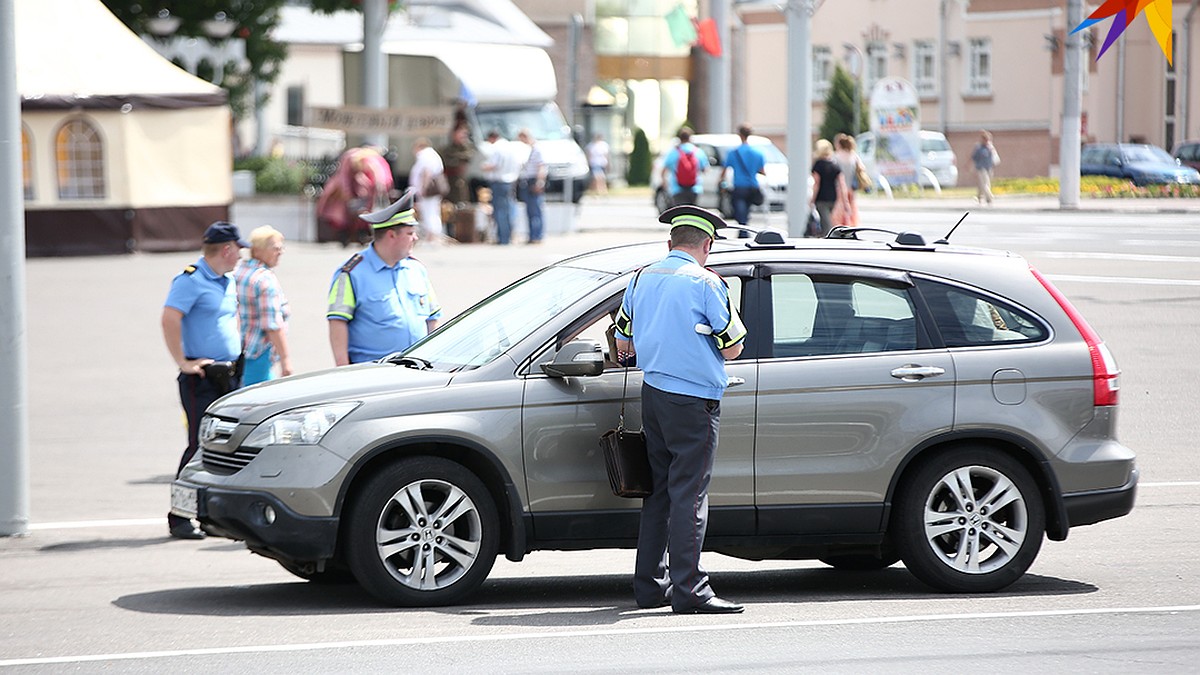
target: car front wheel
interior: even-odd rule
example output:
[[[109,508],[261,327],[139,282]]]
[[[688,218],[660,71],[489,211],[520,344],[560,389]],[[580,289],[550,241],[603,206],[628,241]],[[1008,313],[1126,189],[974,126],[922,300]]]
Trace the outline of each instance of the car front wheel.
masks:
[[[993,592],[1009,586],[1024,574],[1038,553],[1045,528],[1045,516],[1041,497],[1029,472],[1011,456],[991,448],[971,448],[939,454],[917,468],[899,496],[893,525],[896,531],[896,543],[906,567],[922,581],[940,590],[955,592]]]
[[[433,456],[404,459],[374,474],[359,492],[349,508],[346,555],[355,577],[367,591],[387,603],[402,606],[437,606],[460,602],[480,586],[489,573],[498,551],[499,531],[497,511],[489,491],[473,473],[456,463]]]
[[[660,213],[666,210],[672,206],[672,199],[663,188],[660,188],[655,191],[654,200],[655,206]]]

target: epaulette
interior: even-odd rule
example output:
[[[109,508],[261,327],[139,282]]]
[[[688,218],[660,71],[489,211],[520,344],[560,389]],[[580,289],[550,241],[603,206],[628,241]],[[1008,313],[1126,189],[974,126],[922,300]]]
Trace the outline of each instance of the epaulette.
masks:
[[[710,272],[724,284],[727,289],[729,288],[729,285],[722,275],[712,268],[710,267],[705,267],[704,269]]]
[[[194,273],[197,269],[196,265],[191,264],[186,266],[183,270],[183,274],[190,274]]]
[[[347,274],[363,260],[363,255],[360,253],[355,253],[340,269],[340,271]]]

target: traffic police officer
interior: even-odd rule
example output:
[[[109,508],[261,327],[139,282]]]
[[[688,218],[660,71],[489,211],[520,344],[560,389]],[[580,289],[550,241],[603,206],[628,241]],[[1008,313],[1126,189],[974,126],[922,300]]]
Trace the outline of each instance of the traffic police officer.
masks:
[[[211,403],[239,386],[241,355],[235,284],[228,275],[234,270],[240,258],[240,249],[250,246],[241,237],[235,225],[217,221],[208,227],[203,236],[202,256],[196,263],[188,266],[173,279],[162,313],[162,327],[165,343],[179,369],[178,384],[188,430],[188,445],[182,456],[177,473],[191,460],[197,450],[201,417]],[[168,514],[169,533],[176,538],[202,539],[205,535],[187,519],[173,514]]]
[[[404,350],[436,328],[442,315],[425,267],[410,255],[419,237],[414,206],[415,191],[411,189],[388,208],[359,216],[373,228],[374,240],[365,250],[353,256],[335,272],[329,294],[327,315],[331,345],[336,366],[375,360],[392,353]]]
[[[659,220],[672,226],[668,257],[639,271],[627,288],[616,323],[618,348],[633,350],[644,375],[641,394],[644,427],[653,483],[652,494],[643,500],[634,577],[634,596],[640,608],[671,605],[675,613],[741,613],[742,606],[717,597],[700,562],[708,509],[708,490],[717,442],[721,398],[728,382],[723,360],[738,358],[747,332],[729,299],[727,287],[720,277],[704,267],[717,229],[726,225],[720,217],[696,206],[682,205],[663,211]]]

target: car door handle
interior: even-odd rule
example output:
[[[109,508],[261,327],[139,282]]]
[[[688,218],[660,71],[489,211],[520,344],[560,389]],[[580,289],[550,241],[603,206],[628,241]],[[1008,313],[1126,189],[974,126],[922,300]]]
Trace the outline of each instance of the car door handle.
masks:
[[[896,378],[906,381],[919,381],[929,377],[934,377],[945,374],[944,368],[934,366],[925,366],[909,365],[896,368],[891,371],[891,375]]]
[[[740,377],[728,376],[727,379],[727,387],[732,387],[744,385],[746,381],[745,379]]]

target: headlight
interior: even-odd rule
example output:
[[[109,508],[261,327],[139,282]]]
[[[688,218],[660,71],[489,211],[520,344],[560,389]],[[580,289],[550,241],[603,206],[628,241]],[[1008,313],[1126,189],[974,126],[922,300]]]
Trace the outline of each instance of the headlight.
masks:
[[[243,446],[261,448],[270,445],[313,445],[319,443],[323,437],[336,423],[360,404],[359,402],[341,402],[294,409],[276,415],[259,424],[242,443]]]

